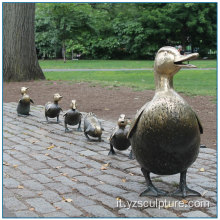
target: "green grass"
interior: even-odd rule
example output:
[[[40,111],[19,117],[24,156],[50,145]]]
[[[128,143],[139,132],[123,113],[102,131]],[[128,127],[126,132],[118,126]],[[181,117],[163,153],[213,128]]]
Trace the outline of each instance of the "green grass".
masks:
[[[153,71],[81,71],[83,72],[76,71],[71,72],[45,72],[46,80],[64,80],[72,82],[77,82],[81,81],[88,82],[92,82],[91,86],[95,86],[97,83],[104,87],[105,86],[110,86],[110,89],[115,87],[124,86],[133,88],[135,90],[147,90],[155,88],[154,81],[154,76]],[[207,95],[216,97],[216,90],[217,86],[216,75],[216,70],[181,70],[174,78],[174,87],[178,92],[182,92],[188,95]]]
[[[136,60],[138,61],[132,60],[72,60],[67,60],[65,64],[62,60],[40,60],[39,62],[42,69],[85,69],[89,68],[94,69],[119,69],[128,68],[132,69],[141,68],[153,68],[154,63],[153,59],[152,61],[148,60]],[[216,60],[196,60],[194,61],[190,61],[190,63],[195,65],[199,68],[216,68]]]

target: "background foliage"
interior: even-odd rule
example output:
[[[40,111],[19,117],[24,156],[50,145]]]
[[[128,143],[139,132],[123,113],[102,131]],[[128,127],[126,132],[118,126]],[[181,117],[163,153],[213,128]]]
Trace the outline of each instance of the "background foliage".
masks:
[[[74,58],[79,53],[83,59],[154,59],[154,53],[161,47],[165,45],[175,46],[181,44],[185,48],[190,48],[191,51],[199,51],[201,56],[206,56],[210,50],[216,51],[216,35],[217,3],[36,3],[36,19],[35,23],[36,35],[36,45],[39,58],[61,58],[64,50],[66,51],[67,58],[72,58],[72,50]]]

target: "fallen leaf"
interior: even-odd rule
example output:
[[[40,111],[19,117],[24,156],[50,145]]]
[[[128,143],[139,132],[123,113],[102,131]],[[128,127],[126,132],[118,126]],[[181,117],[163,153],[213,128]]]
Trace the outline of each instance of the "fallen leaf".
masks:
[[[58,166],[54,168],[59,169],[63,166]]]
[[[107,170],[107,168],[103,165],[101,168],[101,170]]]
[[[104,182],[102,181],[98,181],[102,184],[104,184]]]
[[[33,208],[28,209],[31,211],[35,211],[35,209]]]
[[[128,181],[126,179],[122,179],[122,182],[126,183],[124,182]]]
[[[109,111],[110,109],[109,108],[105,108],[104,110]]]
[[[68,198],[67,200],[65,197],[62,197],[62,200],[66,202],[72,202],[72,199]]]
[[[61,175],[65,176],[69,175],[66,173],[61,173]]]
[[[204,172],[205,170],[206,169],[202,168],[201,167],[200,172]]]
[[[21,189],[23,189],[25,187],[21,185],[17,185],[19,186],[16,188]]]
[[[19,166],[17,165],[13,165],[14,168],[17,168]]]
[[[9,163],[5,162],[3,162],[3,165],[7,166],[11,165]]]
[[[116,200],[123,200],[119,197],[117,197]]]
[[[45,156],[48,156],[50,154],[46,153]]]
[[[46,148],[49,150],[50,150],[54,148],[55,146],[53,144],[49,147]]]
[[[42,194],[42,192],[39,192],[38,195],[41,196]]]
[[[75,182],[79,181],[75,178],[70,179]]]
[[[184,204],[188,204],[188,200],[183,199],[181,200]]]
[[[61,208],[60,207],[56,207],[55,206],[56,210],[61,210]]]
[[[129,173],[129,175],[134,176],[134,174],[133,173]]]

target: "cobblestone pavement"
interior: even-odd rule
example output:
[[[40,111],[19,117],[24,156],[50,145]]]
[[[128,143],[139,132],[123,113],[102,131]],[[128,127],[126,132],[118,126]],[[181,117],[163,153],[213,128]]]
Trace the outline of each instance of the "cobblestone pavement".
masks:
[[[102,137],[103,142],[88,142],[82,132],[78,132],[73,129],[73,133],[64,133],[63,122],[59,124],[45,122],[43,106],[31,106],[31,117],[18,117],[16,113],[17,103],[3,103],[3,203],[6,209],[18,217],[178,217],[216,217],[216,151],[208,148],[200,149],[200,154],[196,161],[188,171],[188,186],[200,192],[203,197],[193,197],[184,199],[168,197],[151,198],[138,196],[145,188],[145,181],[137,161],[128,159],[129,151],[117,152],[117,156],[107,156],[109,149],[108,138],[112,129],[115,125],[110,122],[101,120],[105,130]],[[151,175],[156,186],[168,191],[175,191],[179,181],[179,175],[165,176]],[[59,119],[63,120],[62,114]],[[159,208],[159,204],[164,207]]]

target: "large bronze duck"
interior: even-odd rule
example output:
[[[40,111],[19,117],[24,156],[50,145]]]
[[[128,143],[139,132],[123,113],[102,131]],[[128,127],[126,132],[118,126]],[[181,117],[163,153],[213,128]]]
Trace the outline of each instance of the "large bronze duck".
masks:
[[[102,127],[101,123],[98,119],[94,113],[91,112],[87,114],[84,119],[84,133],[87,139],[90,140],[89,136],[94,137],[98,137],[98,139],[101,143],[101,140],[102,130],[104,130]]]
[[[129,129],[128,122],[129,121],[125,118],[125,114],[121,114],[118,120],[118,125],[113,131],[111,135],[109,140],[110,142],[110,150],[108,154],[109,155],[114,155],[116,154],[114,148],[121,151],[126,150],[128,149],[131,144],[128,138],[127,137]],[[132,156],[132,152],[131,150],[129,157],[130,159],[134,158]]]
[[[62,98],[62,96],[61,96],[58,93],[54,94],[54,100],[53,104],[52,102],[47,102],[45,105],[45,116],[48,123],[48,117],[51,118],[55,118],[56,116],[57,120],[57,123],[59,123],[59,115],[61,110],[62,112],[62,110],[58,103]]]
[[[19,116],[28,116],[30,111],[30,103],[33,103],[34,104],[33,100],[30,97],[27,93],[27,92],[29,88],[27,87],[21,87],[21,94],[22,96],[18,103],[17,110],[18,117]]]
[[[76,105],[77,107],[76,102],[76,100],[72,100],[70,106],[71,110],[70,108],[64,115],[64,118],[65,132],[69,132],[69,130],[67,126],[68,125],[75,125],[79,124],[77,129],[78,131],[82,131],[81,128],[81,122],[82,114],[77,110]]]
[[[189,167],[196,159],[199,153],[200,141],[200,136],[203,132],[203,129],[198,117],[189,105],[173,88],[173,77],[182,67],[187,68],[194,68],[195,66],[188,64],[183,64],[182,62],[191,60],[198,57],[198,53],[194,53],[187,55],[182,55],[173,47],[166,46],[161,48],[157,53],[155,60],[154,67],[155,84],[156,88],[154,97],[151,101],[147,103],[138,111],[132,124],[128,136],[131,142],[133,152],[141,167],[142,172],[146,180],[148,188],[139,196],[151,196],[166,195],[167,193],[156,188],[152,183],[150,176],[150,172],[160,175],[170,175],[180,173],[180,181],[178,190],[170,195],[183,197],[190,196],[200,196],[200,193],[197,192],[188,188],[186,182],[186,174]]]

